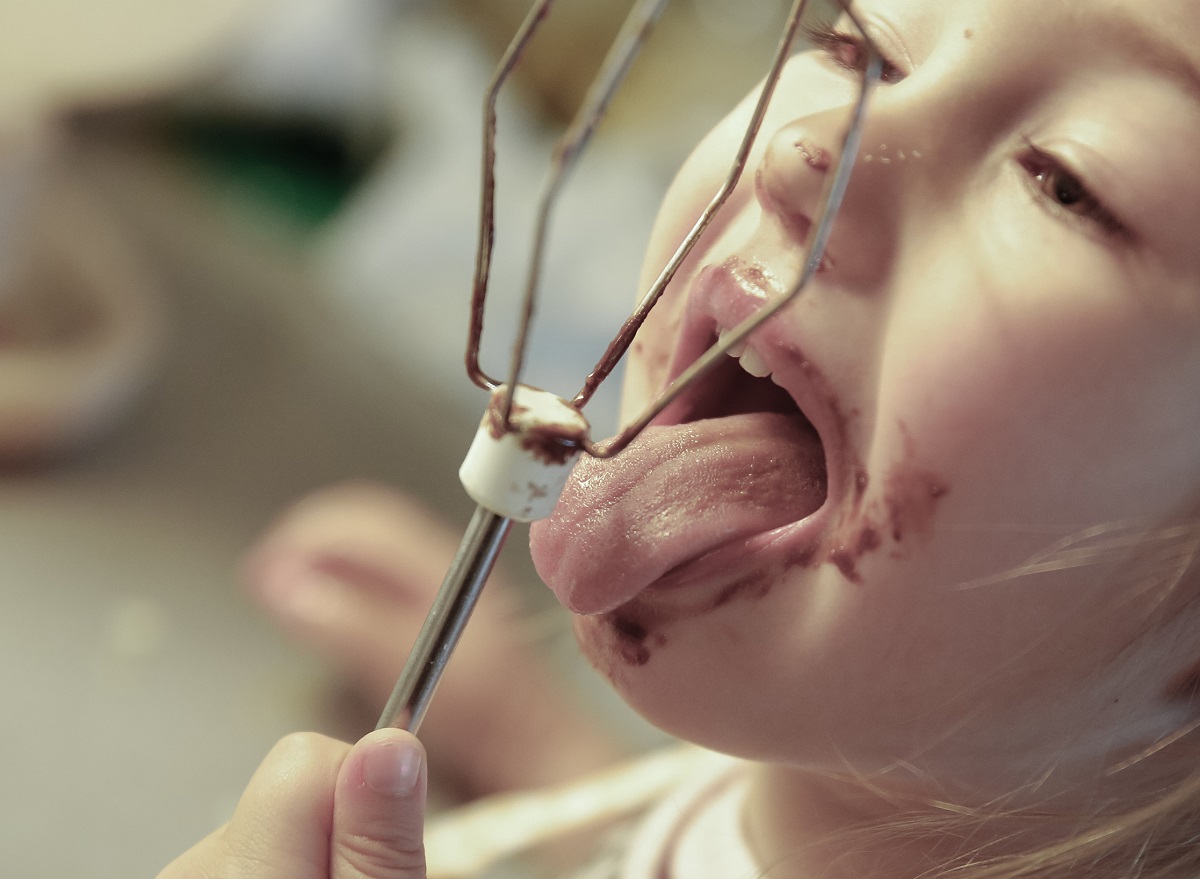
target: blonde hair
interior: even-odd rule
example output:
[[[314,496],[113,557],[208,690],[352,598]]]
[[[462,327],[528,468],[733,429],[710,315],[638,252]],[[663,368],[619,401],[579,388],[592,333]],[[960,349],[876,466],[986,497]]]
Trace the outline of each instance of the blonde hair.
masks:
[[[984,850],[962,855],[949,865],[930,872],[922,879],[984,879],[1085,879],[1196,879],[1200,874],[1200,769],[1153,802],[1123,814],[1094,820],[1089,826],[1080,827],[1068,838],[1040,846],[1021,854],[990,855]],[[950,825],[957,824],[959,833],[965,828],[960,820],[947,822],[942,832],[952,832]]]
[[[934,811],[895,820],[886,827],[864,832],[858,841],[873,848],[930,839],[963,840],[963,850],[919,875],[918,879],[1200,879],[1200,766],[1180,780],[1122,812],[1080,817],[1072,831],[1061,838],[1022,846],[1020,837],[1041,831],[1042,815],[1003,808],[966,809],[938,803]],[[1195,564],[1200,555],[1200,520],[1189,524],[1155,529],[1136,528],[1130,523],[1117,523],[1080,533],[1060,543],[1024,567],[990,578],[991,582],[1070,567],[1106,564],[1136,545],[1148,565],[1134,587],[1138,592],[1153,591],[1159,594],[1148,617],[1146,634],[1159,630],[1166,616],[1181,607],[1166,600],[1184,585],[1196,586]],[[1135,757],[1110,770],[1110,774],[1122,771],[1200,732],[1199,717]],[[1007,835],[985,834],[993,841],[972,847],[964,843],[980,837],[980,829],[997,821],[1011,822],[1015,830]],[[1180,696],[1196,697],[1200,680],[1192,675]],[[1183,598],[1183,606],[1197,602],[1200,598],[1195,593]],[[968,587],[987,585],[981,581]]]
[[[940,810],[901,815],[884,825],[847,831],[820,842],[859,857],[867,853],[883,861],[892,853],[935,840],[928,869],[914,875],[914,879],[1197,879],[1200,875],[1200,768],[1153,800],[1120,814],[1080,819],[1069,833],[1058,839],[1045,839],[1043,814],[986,808],[966,809],[939,803]],[[760,879],[770,879],[788,869],[787,857],[761,873]],[[997,820],[1012,825],[1011,832],[998,834],[993,830]],[[987,843],[972,842],[987,837]]]

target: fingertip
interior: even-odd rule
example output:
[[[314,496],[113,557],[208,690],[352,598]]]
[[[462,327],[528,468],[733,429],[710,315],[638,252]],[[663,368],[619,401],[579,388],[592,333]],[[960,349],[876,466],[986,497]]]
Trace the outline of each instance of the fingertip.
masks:
[[[352,877],[359,879],[413,879],[426,876],[423,843],[423,833],[426,778],[424,749],[414,736],[395,728],[371,732],[355,745],[343,767],[335,800],[331,863],[333,878]]]
[[[363,782],[374,793],[382,797],[399,798],[410,796],[420,788],[423,793],[426,758],[424,748],[416,737],[400,729],[381,729],[368,734],[353,747],[352,756],[359,764]]]

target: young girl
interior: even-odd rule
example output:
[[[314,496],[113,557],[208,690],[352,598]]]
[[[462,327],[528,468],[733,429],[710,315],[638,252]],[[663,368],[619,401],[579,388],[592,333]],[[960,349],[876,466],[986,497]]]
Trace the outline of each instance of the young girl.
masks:
[[[868,115],[862,153],[819,275],[798,302],[752,336],[742,360],[692,390],[621,456],[582,461],[553,518],[534,527],[531,546],[541,575],[575,617],[581,647],[637,710],[668,732],[748,761],[695,794],[649,842],[655,853],[620,877],[1184,877],[1200,873],[1200,735],[1200,629],[1191,562],[1197,543],[1200,346],[1200,201],[1190,146],[1200,129],[1200,10],[1187,0],[1068,2],[1064,0],[863,0],[855,5],[889,61]],[[636,411],[719,335],[793,282],[863,57],[852,35],[835,30],[788,64],[744,181],[649,320],[631,357],[626,401]],[[308,821],[336,856],[290,876],[423,876],[410,857],[347,871],[343,853],[376,853],[380,832],[346,827],[364,793],[361,763],[382,736],[397,754],[412,743],[400,733],[370,736],[350,758],[299,756],[287,777],[319,789],[304,816],[239,813],[227,834],[261,860],[292,845],[298,822]],[[652,272],[662,265],[720,181],[751,106],[745,103],[698,147],[667,196],[647,256]],[[402,852],[414,850],[420,797],[399,797],[396,808]],[[199,876],[229,854],[212,842],[163,875]]]

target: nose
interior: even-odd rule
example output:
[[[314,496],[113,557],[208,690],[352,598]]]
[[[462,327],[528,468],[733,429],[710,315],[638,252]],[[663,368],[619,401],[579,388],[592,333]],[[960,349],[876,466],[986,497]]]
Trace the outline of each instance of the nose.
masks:
[[[771,135],[755,175],[756,193],[767,223],[775,224],[798,249],[806,244],[823,207],[824,198],[840,160],[850,120],[848,107],[825,110],[785,123]],[[869,110],[867,123],[846,194],[835,220],[822,269],[847,281],[866,283],[878,272],[891,249],[897,206],[908,164],[920,159],[920,152],[888,144],[883,125],[873,121]]]

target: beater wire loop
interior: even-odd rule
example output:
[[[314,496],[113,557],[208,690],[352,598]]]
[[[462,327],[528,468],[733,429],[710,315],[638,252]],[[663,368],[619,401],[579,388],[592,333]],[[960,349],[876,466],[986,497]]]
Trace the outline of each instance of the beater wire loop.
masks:
[[[508,389],[501,412],[502,423],[509,425],[514,391],[519,383],[535,311],[552,211],[569,174],[588,145],[633,62],[661,15],[669,0],[638,0],[633,6],[572,122],[553,149],[551,163],[539,200],[520,319],[506,384]],[[540,0],[531,11],[501,63],[485,101],[484,177],[481,200],[481,229],[468,351],[468,372],[477,383],[492,391],[497,383],[484,375],[477,362],[482,333],[482,315],[495,229],[494,215],[496,104],[500,87],[512,72],[537,28],[548,14],[554,0]]]
[[[486,92],[484,102],[481,201],[479,232],[466,355],[466,367],[469,378],[478,386],[490,392],[500,383],[485,373],[480,366],[479,357],[495,236],[495,186],[497,107],[499,93],[517,65],[536,32],[548,15],[555,0],[536,0],[500,61]]]
[[[681,374],[644,410],[611,439],[599,444],[589,440],[583,448],[586,453],[597,458],[609,458],[624,450],[662,411],[691,385],[724,360],[728,351],[741,343],[756,329],[797,298],[819,268],[836,216],[846,192],[862,138],[870,93],[882,77],[883,57],[848,3],[839,1],[838,5],[859,34],[866,54],[864,72],[841,143],[837,163],[825,182],[816,221],[805,245],[801,275],[787,292],[773,300],[723,336]],[[748,155],[758,134],[809,0],[796,0],[773,64],[729,176],[710,205],[618,336],[613,346],[623,342],[626,349],[670,279],[740,179]],[[625,352],[623,348],[612,359],[608,354],[598,368],[606,367],[610,371]],[[585,391],[599,385],[590,378]],[[591,395],[581,391],[575,402]]]
[[[479,367],[479,355],[494,241],[496,104],[499,92],[552,7],[554,0],[536,0],[499,66],[486,94],[480,228],[466,359],[468,376],[500,402],[500,418],[487,415],[478,435],[490,443],[503,443],[517,430],[511,417],[533,316],[550,214],[566,176],[588,143],[631,64],[668,0],[637,0],[580,111],[556,147],[541,198],[521,318],[505,390]],[[733,347],[799,295],[819,267],[837,209],[845,194],[862,133],[868,95],[882,73],[881,56],[845,0],[836,0],[846,19],[860,32],[866,67],[833,174],[827,177],[820,211],[805,248],[802,275],[788,293],[770,303],[718,341],[660,395],[658,399],[616,437],[600,446],[585,438],[581,443],[574,430],[553,432],[562,420],[522,434],[522,442],[536,441],[523,449],[539,460],[534,469],[540,476],[550,463],[563,464],[581,448],[596,457],[611,457],[626,447],[684,389],[714,366]],[[380,727],[394,726],[416,731],[513,523],[516,513],[506,502],[496,503],[477,498],[479,505],[378,723]],[[570,404],[546,394],[574,417],[624,355],[637,331],[693,247],[738,184],[810,0],[795,0],[770,70],[729,175],[690,232]],[[502,426],[500,437],[490,431],[489,424]]]
[[[587,439],[583,449],[595,458],[608,458],[620,452],[693,382],[710,371],[736,345],[800,295],[820,265],[838,208],[843,200],[860,145],[869,97],[882,75],[883,57],[848,0],[832,0],[862,43],[864,71],[832,173],[827,175],[814,229],[806,242],[801,276],[791,288],[720,339],[616,436],[600,444]],[[501,424],[510,429],[513,389],[519,385],[534,317],[552,211],[568,175],[585,150],[632,63],[669,0],[637,0],[572,123],[556,145],[539,201],[519,324],[511,355]],[[624,357],[639,330],[682,265],[739,184],[810,5],[817,0],[794,0],[753,112],[725,180],[585,380],[570,405],[582,410]],[[549,14],[555,0],[537,0],[501,61],[485,99],[483,166],[480,230],[466,361],[469,377],[481,387],[494,391],[500,383],[480,369],[479,355],[495,228],[494,218],[496,107],[499,90],[515,69],[535,32]]]

